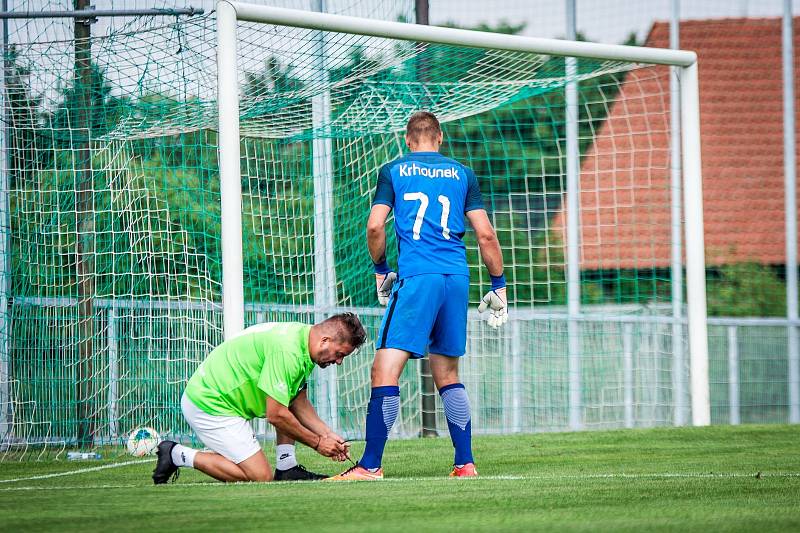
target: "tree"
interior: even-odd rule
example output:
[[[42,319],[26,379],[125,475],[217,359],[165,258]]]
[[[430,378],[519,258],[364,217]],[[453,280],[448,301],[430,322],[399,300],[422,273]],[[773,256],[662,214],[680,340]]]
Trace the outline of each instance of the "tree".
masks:
[[[243,87],[243,91],[244,99],[265,98],[269,96],[274,96],[279,93],[298,91],[303,88],[303,82],[292,74],[291,68],[282,65],[277,57],[271,56],[264,61],[264,67],[259,71],[253,71],[245,72],[245,81]]]
[[[771,267],[753,262],[743,262],[725,265],[710,269],[707,278],[707,306],[709,316],[732,316],[737,317],[748,316],[753,317],[786,316],[786,284]]]
[[[46,115],[45,119],[49,130],[53,131],[53,144],[55,148],[68,149],[73,149],[77,143],[85,141],[86,133],[78,131],[74,128],[74,124],[80,124],[79,117],[89,112],[88,122],[90,138],[96,138],[106,134],[116,126],[124,115],[131,102],[129,98],[114,96],[112,84],[107,80],[104,70],[95,63],[91,63],[89,79],[89,109],[84,109],[82,103],[82,95],[86,88],[82,85],[80,81],[74,78],[61,91],[61,101],[53,112]]]
[[[14,189],[20,183],[30,179],[31,174],[37,170],[46,167],[50,162],[50,153],[48,140],[42,135],[41,114],[42,98],[33,94],[30,83],[31,67],[22,63],[22,58],[15,46],[11,45],[5,58],[6,66],[5,86],[8,105],[7,115],[9,138],[9,188]]]

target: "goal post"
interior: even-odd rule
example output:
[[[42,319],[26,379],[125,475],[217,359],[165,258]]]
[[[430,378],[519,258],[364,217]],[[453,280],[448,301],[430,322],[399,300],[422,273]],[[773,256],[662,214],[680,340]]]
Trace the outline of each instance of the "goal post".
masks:
[[[219,155],[221,208],[222,285],[224,338],[230,338],[244,329],[244,299],[242,233],[242,202],[240,160],[239,95],[239,85],[237,77],[224,70],[232,66],[234,70],[237,61],[236,30],[237,21],[234,6],[221,1],[217,6],[217,43],[218,83],[217,99],[219,127],[218,151]]]
[[[710,425],[710,406],[708,352],[704,243],[703,204],[702,188],[699,89],[697,61],[682,67],[680,79],[681,91],[681,138],[685,219],[687,304],[690,368],[690,386],[693,426]]]
[[[242,196],[240,110],[240,88],[238,74],[237,30],[239,21],[349,35],[368,36],[387,39],[549,56],[573,57],[601,62],[626,62],[650,65],[666,65],[680,68],[681,109],[681,149],[686,267],[687,318],[692,423],[697,426],[710,424],[710,409],[702,195],[697,57],[693,52],[534,38],[357,18],[224,1],[216,3],[219,131],[219,165],[222,196],[223,292],[225,336],[233,335],[244,327],[244,302],[242,244]],[[333,250],[333,243],[329,241],[327,251],[314,250],[316,261],[322,260],[322,254]],[[581,191],[567,190],[566,195],[578,196]],[[504,247],[514,247],[513,242],[502,242]],[[325,231],[326,238],[333,239],[332,231]],[[314,201],[323,201],[328,197],[316,197]],[[480,416],[480,408],[475,408],[476,418]],[[332,290],[335,299],[336,287],[327,287]],[[337,281],[327,277],[329,284]],[[315,311],[320,302],[315,300]],[[459,116],[468,115],[463,110]]]
[[[508,326],[494,331],[475,311],[490,283],[473,230],[462,235],[470,276],[466,353],[458,372],[470,398],[474,434],[658,426],[708,423],[709,399],[714,422],[730,419],[761,390],[737,391],[739,360],[734,329],[722,336],[715,316],[706,331],[696,65],[693,53],[559,41],[361,19],[221,2],[216,12],[190,18],[136,17],[91,39],[91,72],[75,68],[72,22],[63,23],[64,41],[16,33],[9,39],[1,105],[6,119],[0,175],[0,250],[6,269],[0,318],[0,461],[63,456],[66,448],[119,446],[136,427],[153,427],[166,439],[193,441],[178,404],[187,381],[214,346],[250,325],[270,321],[314,321],[344,310],[357,312],[369,334],[368,344],[338,367],[312,373],[307,391],[322,417],[347,438],[362,438],[374,344],[385,309],[378,305],[363,231],[381,165],[405,154],[404,131],[410,113],[425,108],[439,116],[444,133],[442,153],[475,170],[488,214],[502,244],[511,311]],[[441,399],[421,380],[421,365],[411,361],[401,377],[401,404],[393,437],[414,437],[447,427]],[[679,79],[683,89],[683,118],[669,108]],[[397,262],[392,216],[387,223],[388,261]],[[679,139],[672,122],[682,122],[682,152],[671,152]],[[441,221],[445,210],[432,201],[427,214]],[[86,170],[91,171],[91,206],[86,205]],[[758,369],[750,383],[773,383]],[[78,310],[80,300],[91,302],[91,317]],[[80,286],[90,264],[92,285]],[[730,365],[715,364],[727,348]],[[91,117],[88,133],[79,117]],[[84,366],[90,344],[92,368]],[[81,97],[90,81],[91,100]]]

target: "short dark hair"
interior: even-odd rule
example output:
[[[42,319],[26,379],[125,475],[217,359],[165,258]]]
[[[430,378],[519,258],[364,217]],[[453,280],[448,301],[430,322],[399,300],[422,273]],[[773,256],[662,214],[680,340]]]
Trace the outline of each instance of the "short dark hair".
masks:
[[[336,333],[337,342],[346,342],[353,347],[354,350],[359,348],[366,341],[367,335],[358,317],[354,313],[348,312],[332,315],[321,323],[334,329]]]
[[[407,138],[415,142],[419,142],[421,138],[426,138],[433,141],[437,140],[439,135],[442,132],[440,123],[436,116],[432,113],[427,111],[417,111],[408,120],[406,128],[406,134]]]

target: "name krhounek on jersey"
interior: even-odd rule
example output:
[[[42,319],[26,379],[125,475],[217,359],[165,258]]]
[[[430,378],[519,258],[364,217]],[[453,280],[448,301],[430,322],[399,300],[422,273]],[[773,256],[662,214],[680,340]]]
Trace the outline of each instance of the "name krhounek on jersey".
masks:
[[[424,166],[420,166],[415,163],[403,163],[398,165],[398,172],[401,177],[409,177],[418,175],[430,178],[452,178],[460,181],[459,169],[455,167],[441,168],[432,168]]]

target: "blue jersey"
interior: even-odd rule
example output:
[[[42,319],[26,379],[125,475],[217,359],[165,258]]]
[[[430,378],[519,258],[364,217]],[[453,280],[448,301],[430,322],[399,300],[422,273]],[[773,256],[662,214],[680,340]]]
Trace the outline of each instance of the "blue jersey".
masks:
[[[398,273],[402,278],[422,274],[446,274],[469,275],[463,238],[465,231],[465,212],[484,208],[476,177],[471,169],[436,152],[413,152],[384,165],[380,170],[373,205],[382,204],[392,207],[395,213],[395,228],[399,248]]]

